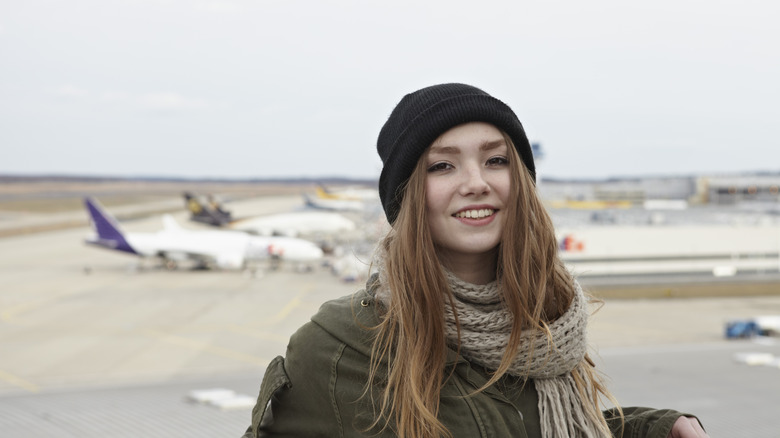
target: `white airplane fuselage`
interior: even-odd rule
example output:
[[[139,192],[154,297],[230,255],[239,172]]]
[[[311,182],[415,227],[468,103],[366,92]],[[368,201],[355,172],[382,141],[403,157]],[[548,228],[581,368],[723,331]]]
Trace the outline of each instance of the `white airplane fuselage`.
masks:
[[[301,235],[324,234],[333,234],[355,230],[356,226],[354,222],[337,213],[317,212],[298,212],[277,214],[236,221],[231,225],[231,229],[243,231],[265,236],[276,235],[295,237]]]
[[[128,233],[126,237],[130,245],[140,253],[149,256],[162,255],[172,259],[191,258],[211,259],[219,268],[239,269],[247,262],[258,261],[273,258],[298,262],[308,262],[320,259],[323,255],[322,250],[313,243],[305,240],[292,238],[252,236],[242,232],[234,231],[202,230],[165,230],[150,234],[140,234]]]

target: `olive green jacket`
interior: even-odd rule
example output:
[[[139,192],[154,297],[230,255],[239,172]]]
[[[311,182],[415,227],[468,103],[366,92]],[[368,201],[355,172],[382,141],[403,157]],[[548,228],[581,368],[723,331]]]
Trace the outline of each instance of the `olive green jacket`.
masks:
[[[273,360],[266,370],[256,405],[252,412],[252,423],[243,437],[395,437],[391,428],[370,428],[374,415],[374,409],[363,395],[368,376],[369,360],[373,333],[365,328],[376,326],[379,322],[374,295],[363,290],[356,294],[325,303],[314,317],[291,337],[285,359],[280,356]],[[447,365],[449,371],[455,369],[441,390],[439,418],[454,437],[541,437],[536,392],[532,383],[508,376],[482,392],[470,395],[487,382],[487,372],[450,350]],[[682,414],[676,411],[641,408],[625,408],[625,437],[666,438],[673,424]],[[619,436],[620,422],[610,410],[605,415],[615,436]]]

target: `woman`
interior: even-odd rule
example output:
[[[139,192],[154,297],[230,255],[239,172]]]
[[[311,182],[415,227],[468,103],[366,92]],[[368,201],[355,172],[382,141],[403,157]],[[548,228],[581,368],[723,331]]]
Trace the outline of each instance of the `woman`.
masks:
[[[362,292],[328,303],[291,338],[286,358],[278,357],[268,366],[247,436],[303,436],[344,437],[369,436],[430,437],[599,437],[611,436],[707,437],[697,420],[674,411],[637,408],[599,410],[601,396],[613,401],[586,353],[586,301],[581,289],[559,259],[552,224],[535,191],[535,169],[530,146],[518,118],[507,105],[478,89],[461,83],[430,86],[403,97],[378,135],[378,151],[384,165],[379,184],[381,202],[392,229],[378,249],[377,271]]]

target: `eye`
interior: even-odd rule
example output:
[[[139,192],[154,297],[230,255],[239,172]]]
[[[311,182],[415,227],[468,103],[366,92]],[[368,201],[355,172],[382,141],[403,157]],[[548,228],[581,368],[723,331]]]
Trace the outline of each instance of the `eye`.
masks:
[[[489,158],[486,163],[489,166],[500,166],[507,165],[508,161],[507,157],[503,156],[495,156],[490,158]]]
[[[444,162],[438,162],[428,167],[427,171],[430,173],[431,172],[435,172],[447,170],[452,168],[453,167],[450,163]]]

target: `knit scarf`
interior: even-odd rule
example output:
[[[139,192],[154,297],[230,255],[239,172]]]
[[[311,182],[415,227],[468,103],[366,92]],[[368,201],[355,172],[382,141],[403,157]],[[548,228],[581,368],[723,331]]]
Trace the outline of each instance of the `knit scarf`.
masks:
[[[582,362],[587,349],[586,334],[587,314],[586,302],[581,288],[575,280],[576,293],[570,307],[560,318],[549,324],[551,339],[539,330],[525,330],[521,335],[521,342],[516,356],[507,372],[514,376],[527,376],[533,379],[534,387],[537,392],[542,437],[597,437],[599,429],[583,408],[583,402],[577,389],[572,373]],[[495,281],[486,285],[476,285],[465,282],[445,270],[449,284],[455,298],[455,308],[460,326],[460,352],[468,360],[489,369],[496,370],[499,366],[510,337],[513,316],[501,301],[498,285]],[[450,305],[445,305],[446,335],[450,346],[458,346],[458,336],[454,313]],[[381,287],[377,294],[379,300],[389,304],[390,292]],[[588,374],[580,373],[584,378]],[[586,394],[589,400],[592,394]]]
[[[561,317],[549,324],[551,339],[539,330],[527,330],[522,333],[518,352],[507,373],[514,376],[527,376],[532,378],[537,393],[542,437],[595,437],[598,429],[585,412],[571,372],[581,364],[587,349],[586,328],[588,315],[585,299],[581,288],[575,280],[575,296],[569,308]],[[481,285],[470,284],[445,271],[451,289],[455,298],[455,307],[460,325],[460,350],[462,355],[472,362],[493,370],[498,368],[509,340],[513,320],[513,316],[501,301],[497,282]],[[445,309],[446,333],[448,341],[453,346],[457,345],[458,337],[455,319],[451,306],[447,305]]]

